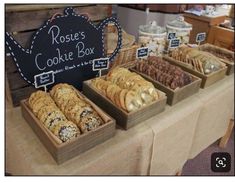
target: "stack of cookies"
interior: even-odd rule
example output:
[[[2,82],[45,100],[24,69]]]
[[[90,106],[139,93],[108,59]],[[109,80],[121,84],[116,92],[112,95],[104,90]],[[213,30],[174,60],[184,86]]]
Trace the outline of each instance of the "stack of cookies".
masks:
[[[91,85],[95,87],[101,94],[105,96],[109,99],[115,104],[119,107],[128,112],[136,111],[138,109],[154,101],[158,100],[159,96],[157,91],[153,85],[149,82],[144,79],[139,75],[124,68],[117,67],[115,68],[109,72],[105,78],[97,78],[92,80]]]
[[[225,67],[225,64],[221,62],[220,62],[219,58],[210,53],[203,51],[197,50],[199,49],[191,48],[186,46],[182,46],[175,49],[169,53],[170,56],[175,59],[179,61],[183,62],[187,64],[195,70],[201,73],[205,74],[209,74],[222,68]]]
[[[193,80],[192,76],[183,71],[181,68],[170,64],[169,62],[165,61],[160,57],[149,56],[147,61],[145,61],[137,62],[135,68],[137,71],[145,74],[149,76],[153,79],[159,82],[165,86],[174,90],[178,88],[180,88],[192,82]]]
[[[57,105],[65,115],[67,119],[73,122],[78,126],[82,133],[84,133],[95,129],[101,125],[105,123],[104,122],[98,114],[92,107],[91,105],[86,102],[83,98],[77,91],[77,90],[70,85],[66,84],[57,84],[57,85],[53,87],[50,93]]]
[[[70,121],[68,121],[64,115],[56,105],[55,103],[48,93],[42,91],[38,91],[33,93],[32,93],[30,97],[28,102],[31,109],[35,115],[45,126],[47,128],[63,142],[65,142],[76,137],[80,134],[80,132],[76,125]]]

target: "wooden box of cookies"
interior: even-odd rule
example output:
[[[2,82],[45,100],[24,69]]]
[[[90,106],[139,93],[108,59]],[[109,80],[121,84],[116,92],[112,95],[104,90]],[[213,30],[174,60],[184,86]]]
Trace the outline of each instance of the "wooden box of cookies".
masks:
[[[201,88],[205,88],[224,78],[226,74],[227,68],[227,66],[216,57],[211,54],[207,52],[200,51],[200,50],[183,46],[173,50],[169,55],[165,55],[163,58],[169,62],[175,65],[180,67],[184,70],[202,79],[201,86]]]
[[[223,63],[225,63],[228,68],[226,74],[226,75],[230,75],[234,73],[234,52],[217,46],[212,45],[208,43],[204,44],[200,46],[199,45],[199,50],[205,51],[213,54],[219,58],[220,58]]]
[[[130,72],[128,69],[120,68],[116,67],[105,76],[98,78],[86,81],[83,84],[83,93],[89,98],[93,101],[97,101],[95,103],[109,114],[115,119],[117,124],[126,130],[139,123],[144,121],[153,116],[163,111],[164,111],[166,103],[167,98],[165,94],[153,86],[152,83],[147,81],[142,77],[134,72]],[[119,77],[113,70],[119,70],[123,70],[119,73]],[[118,82],[120,84],[113,84]],[[122,87],[120,86],[122,83]],[[150,90],[150,94],[148,93]]]
[[[129,69],[139,74],[145,78],[147,80],[153,83],[154,86],[164,92],[167,96],[167,102],[169,105],[173,105],[190,96],[198,92],[200,88],[201,83],[201,79],[183,70],[179,67],[171,64],[162,58],[160,57],[149,57],[148,60],[136,62],[136,65]]]
[[[57,163],[60,164],[80,154],[101,143],[109,139],[115,135],[115,128],[116,124],[114,119],[104,112],[91,101],[79,92],[79,95],[85,102],[98,116],[102,119],[103,123],[98,125],[94,128],[87,127],[86,130],[82,129],[78,124],[76,128],[75,123],[72,123],[70,118],[67,118],[71,121],[67,121],[66,126],[58,114],[58,110],[54,111],[50,111],[46,116],[45,121],[42,122],[41,119],[43,119],[42,111],[48,109],[52,109],[49,105],[39,108],[41,104],[48,104],[44,98],[42,102],[39,98],[33,108],[30,102],[30,98],[21,101],[21,106],[22,114],[24,118],[31,127],[36,134],[47,149],[51,154]],[[85,113],[84,109],[80,117],[83,115],[84,120]],[[76,107],[71,108],[70,104],[70,111],[75,110]],[[76,110],[75,113],[79,115],[79,110]],[[72,102],[73,98],[72,100],[67,100]],[[89,113],[86,110],[87,115]],[[50,117],[54,115],[54,118]],[[53,128],[53,123],[55,123]],[[73,106],[79,107],[75,105]],[[88,123],[85,124],[88,125]]]

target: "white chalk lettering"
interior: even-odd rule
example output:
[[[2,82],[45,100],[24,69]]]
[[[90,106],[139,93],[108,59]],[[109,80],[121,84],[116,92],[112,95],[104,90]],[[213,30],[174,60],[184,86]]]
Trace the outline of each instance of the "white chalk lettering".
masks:
[[[59,43],[57,40],[58,34],[59,36],[60,31],[59,27],[55,25],[54,25],[49,29],[48,33],[49,35],[51,31],[52,41],[52,45],[56,42],[58,45]],[[55,37],[54,30],[55,28],[56,33],[57,32]]]
[[[45,70],[46,67],[41,68],[38,63],[38,57],[42,55],[42,53],[38,53],[35,57],[35,63],[38,69],[42,71]]]
[[[93,54],[94,54],[94,47],[92,48],[85,48],[85,46],[83,42],[78,42],[76,46],[78,55],[78,59],[79,58]]]
[[[52,45],[57,44],[62,44],[66,42],[67,43],[75,41],[77,41],[85,39],[85,32],[76,32],[72,34],[61,35],[61,33],[60,28],[56,25],[54,25],[49,29],[48,34],[51,34],[51,43]]]
[[[56,56],[55,56],[52,58],[48,58],[46,61],[46,66],[45,64],[43,68],[42,66],[44,65],[39,65],[40,62],[43,63],[44,63],[42,59],[40,61],[39,57],[40,56],[42,56],[42,53],[38,53],[35,57],[35,63],[38,69],[40,70],[44,70],[48,67],[53,67],[51,66],[57,65],[61,63],[67,62],[68,61],[72,61],[73,59],[73,52],[69,52],[67,53],[61,54],[61,52],[59,48],[56,49],[57,53]]]

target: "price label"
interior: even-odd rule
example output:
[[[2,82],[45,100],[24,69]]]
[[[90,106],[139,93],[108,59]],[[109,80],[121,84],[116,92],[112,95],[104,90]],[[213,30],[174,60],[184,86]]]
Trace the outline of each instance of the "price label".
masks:
[[[198,33],[196,37],[196,42],[200,43],[201,42],[205,41],[206,37],[206,33],[204,32],[202,33]]]
[[[93,71],[97,71],[98,69],[99,73],[99,76],[101,76],[101,70],[108,69],[109,65],[109,58],[101,58],[97,59],[94,59],[93,62],[93,69],[92,67]]]
[[[167,36],[167,38],[168,40],[175,39],[176,35],[176,33],[170,32],[169,32]]]
[[[149,48],[147,47],[142,47],[138,49],[137,48],[136,57],[137,59],[142,58],[147,58],[149,54]]]
[[[169,48],[177,48],[180,44],[180,39],[171,39],[170,41]]]
[[[54,83],[55,82],[54,77],[54,72],[52,71],[48,71],[50,72],[44,72],[40,74],[34,76],[34,82],[35,88],[37,88],[44,87],[44,88],[46,92],[46,86]]]

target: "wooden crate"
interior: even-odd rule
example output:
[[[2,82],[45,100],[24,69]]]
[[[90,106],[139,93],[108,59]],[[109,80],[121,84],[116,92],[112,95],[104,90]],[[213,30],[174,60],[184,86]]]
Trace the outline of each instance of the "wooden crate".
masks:
[[[234,73],[234,52],[220,47],[212,45],[207,43],[208,44],[204,44],[200,46],[199,45],[199,50],[210,52],[211,49],[224,54],[225,55],[231,56],[233,58],[233,62],[230,61],[226,59],[221,59],[223,58],[219,59],[224,63],[225,63],[228,68],[226,74],[226,75],[230,75]]]
[[[122,109],[120,108],[119,108],[108,99],[97,91],[92,85],[91,87],[91,80],[89,80],[83,82],[83,92],[87,97],[93,101],[96,101],[96,104],[105,111],[109,114],[115,119],[117,124],[126,130],[141,122],[142,122],[155,115],[163,111],[164,111],[167,99],[164,92],[159,91],[160,95],[160,99],[159,100],[141,108],[136,111],[128,113]]]
[[[98,107],[86,97],[86,101],[90,103],[94,109],[106,119],[106,123],[96,129],[83,134],[72,140],[64,143],[61,143],[56,136],[49,131],[39,120],[32,112],[28,105],[28,101],[29,100],[25,99],[21,101],[21,106],[22,114],[24,118],[33,130],[44,145],[51,154],[57,163],[60,164],[82,153],[103,142],[109,139],[115,135],[115,128],[116,124],[114,119],[105,113]]]
[[[77,14],[88,14],[89,18],[95,23],[98,23],[112,14],[112,9],[111,5],[100,5],[90,4],[88,5],[84,4],[80,5],[76,4],[52,4],[36,5],[38,4],[30,5],[10,5],[6,4],[5,20],[5,30],[11,34],[24,48],[29,48],[32,36],[41,25],[47,20],[51,18],[54,14],[58,13],[63,14],[65,7],[72,6]],[[8,105],[18,106],[21,100],[29,97],[32,92],[35,91],[34,87],[29,84],[21,77],[13,60],[6,49],[5,62],[6,82],[8,86],[8,90],[6,90],[7,96],[11,96],[10,97],[7,102],[12,103],[13,103]]]
[[[173,105],[194,94],[198,92],[200,88],[201,83],[201,79],[187,72],[187,74],[191,75],[193,78],[193,82],[178,89],[174,90],[171,90],[173,89],[167,87],[161,83],[153,79],[149,76],[134,69],[134,67],[133,67],[129,69],[139,74],[147,80],[151,82],[156,88],[166,93],[167,97],[167,103],[172,106]]]
[[[168,56],[164,56],[163,58],[167,60],[169,62],[175,65],[180,67],[184,70],[202,79],[201,86],[199,87],[204,88],[205,88],[224,78],[227,70],[227,66],[226,66],[223,68],[210,74],[206,75],[192,69],[193,68],[186,67],[188,66],[184,63],[176,60]]]

